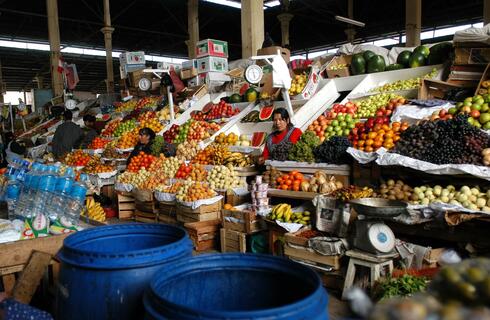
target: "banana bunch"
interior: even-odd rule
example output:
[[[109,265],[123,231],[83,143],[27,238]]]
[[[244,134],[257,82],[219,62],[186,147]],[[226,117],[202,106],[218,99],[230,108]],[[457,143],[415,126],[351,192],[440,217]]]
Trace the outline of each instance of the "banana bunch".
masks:
[[[222,165],[227,158],[231,155],[231,153],[226,145],[213,145],[212,152],[212,164],[215,165]]]
[[[289,204],[281,203],[283,204],[276,205],[273,209],[269,215],[270,220],[278,220],[282,222],[293,223],[297,223],[305,225],[308,225],[311,219],[311,213],[307,211],[301,212],[293,212],[291,207]]]
[[[372,188],[364,187],[363,188],[352,186],[336,190],[333,194],[334,197],[340,200],[344,201],[348,201],[354,199],[367,198],[372,196],[374,192]]]
[[[254,163],[249,155],[245,155],[241,153],[237,152],[234,152],[230,154],[230,156],[225,159],[223,165],[227,165],[230,164],[234,167],[245,167],[250,166]]]
[[[89,197],[86,201],[86,206],[87,210],[86,213],[90,219],[101,222],[104,222],[106,219],[105,213],[103,209],[99,203],[95,202],[93,198]]]

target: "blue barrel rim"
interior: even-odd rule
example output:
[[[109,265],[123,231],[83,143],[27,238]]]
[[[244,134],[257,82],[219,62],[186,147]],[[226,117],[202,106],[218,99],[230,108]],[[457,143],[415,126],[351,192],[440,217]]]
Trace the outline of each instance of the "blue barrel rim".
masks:
[[[327,293],[318,274],[310,268],[286,258],[262,254],[220,253],[216,254],[204,254],[163,266],[150,282],[150,286],[145,292],[143,303],[146,310],[150,309],[154,312],[160,312],[171,309],[174,314],[177,312],[182,315],[182,319],[189,315],[197,316],[201,319],[253,319],[257,318],[288,319],[292,316],[297,316],[304,311],[317,308],[319,313],[328,307],[328,298]],[[175,280],[176,275],[184,276],[189,273],[201,270],[211,271],[215,269],[221,269],[225,267],[234,269],[238,267],[243,270],[261,270],[265,268],[284,273],[301,272],[305,281],[309,281],[313,286],[311,294],[295,302],[285,305],[266,309],[254,310],[227,311],[221,310],[199,310],[168,301],[158,294],[157,287],[162,285],[167,280]],[[222,265],[215,265],[216,261],[224,261],[232,264]],[[257,263],[253,265],[244,265],[244,261]],[[313,306],[314,301],[322,301]],[[199,263],[192,263],[198,261]]]
[[[144,267],[161,264],[164,258],[168,264],[187,255],[192,251],[193,246],[186,230],[178,226],[163,224],[129,223],[115,225],[101,226],[87,229],[73,233],[63,240],[63,246],[56,256],[63,262],[82,268],[95,269],[120,269]],[[171,243],[161,246],[153,248],[114,253],[103,253],[80,249],[77,247],[85,242],[104,237],[126,233],[137,234],[135,233],[152,234],[159,232],[177,233],[179,239]]]

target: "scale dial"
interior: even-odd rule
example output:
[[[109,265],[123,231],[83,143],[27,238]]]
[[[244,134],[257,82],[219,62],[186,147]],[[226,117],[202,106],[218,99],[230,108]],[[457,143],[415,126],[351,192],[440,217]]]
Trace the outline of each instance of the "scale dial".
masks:
[[[72,99],[69,99],[65,101],[65,106],[68,110],[72,110],[76,108],[77,104],[77,102],[76,101]]]
[[[249,82],[253,84],[255,84],[259,83],[263,76],[263,71],[261,67],[257,65],[250,65],[245,71],[245,79]]]
[[[394,247],[395,243],[395,237],[392,231],[388,226],[383,223],[375,223],[370,226],[368,230],[368,239],[373,247],[377,250],[383,253],[388,253],[392,251]]]
[[[152,83],[151,82],[148,78],[141,78],[138,83],[138,86],[140,90],[144,91],[148,91],[151,87]]]

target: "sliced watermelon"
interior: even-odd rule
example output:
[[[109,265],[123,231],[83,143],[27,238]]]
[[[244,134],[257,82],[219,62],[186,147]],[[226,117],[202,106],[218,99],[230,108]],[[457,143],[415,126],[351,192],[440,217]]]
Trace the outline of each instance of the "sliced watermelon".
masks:
[[[239,91],[239,93],[242,97],[250,87],[251,86],[247,83],[246,83],[244,84],[243,84]]]
[[[203,107],[202,112],[204,113],[208,113],[212,108],[214,104],[211,102],[208,103]]]
[[[266,142],[267,133],[263,132],[254,132],[253,134],[251,143],[253,147],[259,147]]]
[[[262,121],[268,121],[272,116],[274,110],[274,106],[265,106],[261,108],[259,115],[259,120]]]
[[[101,121],[107,121],[111,119],[111,115],[109,114],[104,114],[101,119],[103,120]]]

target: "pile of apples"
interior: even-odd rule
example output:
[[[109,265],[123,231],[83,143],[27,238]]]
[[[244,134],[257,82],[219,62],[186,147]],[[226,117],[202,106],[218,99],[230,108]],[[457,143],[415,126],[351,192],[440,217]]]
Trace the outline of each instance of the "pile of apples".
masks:
[[[212,120],[225,118],[229,118],[239,113],[241,111],[237,108],[233,109],[232,105],[227,103],[223,100],[219,100],[221,101],[217,104],[213,104],[207,112],[199,111],[191,115],[192,119],[201,121],[206,120]]]
[[[192,164],[186,165],[188,164],[182,163],[177,171],[175,175],[175,178],[180,179],[186,179],[189,175],[192,169],[193,169]]]
[[[163,136],[166,142],[168,143],[172,143],[176,138],[180,131],[180,126],[175,124],[173,124],[170,129],[165,132],[164,132]]]
[[[155,106],[158,104],[159,98],[157,97],[144,97],[137,102],[134,109],[142,109],[142,108]]]
[[[406,99],[401,96],[393,94],[382,93],[375,95],[369,97],[355,102],[358,106],[356,114],[356,118],[367,118],[376,116],[377,110],[383,107],[390,108],[392,112],[397,106],[402,105],[406,103]]]
[[[139,128],[141,129],[147,127],[145,128],[149,128],[152,130],[156,133],[160,132],[163,128],[163,126],[158,119],[159,118],[154,117],[149,119],[144,119],[140,121]]]
[[[114,131],[113,135],[116,137],[122,136],[125,133],[131,131],[137,127],[136,121],[133,119],[126,121],[120,123]]]
[[[212,134],[221,129],[220,125],[216,123],[212,122],[211,123],[202,121],[191,121],[189,127],[187,135],[187,141],[201,141],[205,139],[210,138]]]
[[[167,121],[171,120],[170,117],[170,110],[169,106],[167,106],[161,110],[157,112],[157,116],[160,121]],[[174,106],[174,118],[176,119],[180,117],[179,108],[176,106]]]
[[[113,136],[113,134],[115,130],[119,125],[121,123],[121,119],[116,119],[107,123],[104,129],[102,130],[101,135],[102,136],[109,137]]]
[[[141,152],[140,153],[132,158],[131,159],[129,164],[127,168],[128,171],[133,172],[137,172],[141,169],[144,168],[149,168],[152,163],[156,158],[155,156],[146,154],[147,153]]]
[[[358,107],[355,103],[351,102],[347,102],[345,105],[339,104],[334,104],[331,109],[327,112],[326,111],[325,118],[328,120],[332,120],[337,117],[337,115],[341,114],[346,115],[348,114],[355,118],[356,112]]]
[[[349,114],[345,115],[343,114],[339,114],[326,126],[325,130],[321,130],[315,129],[315,134],[319,137],[322,142],[334,136],[348,136],[350,132],[360,120],[359,119],[355,119]],[[320,127],[323,129],[323,125]]]
[[[65,156],[64,163],[71,166],[83,166],[87,165],[92,158],[89,154],[85,153],[81,150],[76,150],[74,151],[69,153]]]

